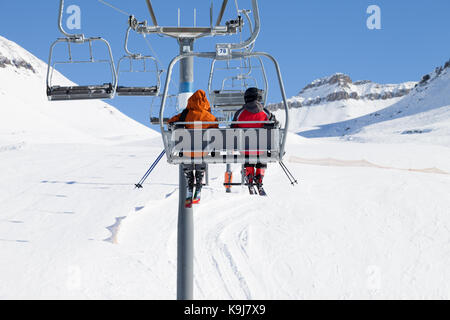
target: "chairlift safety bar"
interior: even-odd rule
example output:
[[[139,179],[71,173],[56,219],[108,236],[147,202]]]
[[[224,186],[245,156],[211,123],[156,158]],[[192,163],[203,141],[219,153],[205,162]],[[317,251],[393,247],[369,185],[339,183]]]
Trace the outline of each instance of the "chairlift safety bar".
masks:
[[[207,122],[202,122],[198,121],[200,122],[176,122],[172,124],[177,125],[192,125],[196,126],[201,125],[227,125],[242,124],[240,125],[247,124],[275,124],[275,121],[227,121]]]

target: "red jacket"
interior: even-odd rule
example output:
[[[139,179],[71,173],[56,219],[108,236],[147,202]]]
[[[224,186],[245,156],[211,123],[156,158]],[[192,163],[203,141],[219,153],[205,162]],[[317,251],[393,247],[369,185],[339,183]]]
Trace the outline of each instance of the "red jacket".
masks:
[[[275,121],[274,115],[267,110],[263,106],[260,102],[255,101],[244,105],[243,108],[236,112],[233,122],[237,122],[244,121],[242,122],[257,121]],[[262,123],[254,123],[252,124],[233,124],[232,127],[235,128],[262,128],[266,125]]]
[[[237,122],[244,121],[242,122],[257,121],[272,121],[276,122],[276,118],[271,112],[264,108],[260,102],[255,101],[245,104],[243,108],[236,112],[233,122]],[[271,127],[274,126],[270,124],[258,123],[245,123],[241,124],[233,124],[231,128],[256,128]],[[262,152],[252,150],[244,152],[245,155],[260,155]]]

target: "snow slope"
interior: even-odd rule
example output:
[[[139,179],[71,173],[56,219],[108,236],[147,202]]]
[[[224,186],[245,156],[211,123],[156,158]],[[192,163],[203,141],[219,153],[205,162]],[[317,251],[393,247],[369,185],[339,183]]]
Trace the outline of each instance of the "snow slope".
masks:
[[[211,185],[205,188],[203,203],[195,208],[195,299],[299,299],[332,298],[339,299],[450,298],[450,258],[448,247],[450,240],[450,161],[450,148],[436,145],[359,143],[344,140],[308,139],[290,133],[286,163],[301,183],[297,188],[290,187],[278,165],[270,165],[265,180],[269,198],[250,197],[245,189],[234,188],[232,194],[225,194],[223,184],[224,166],[211,166]],[[133,186],[161,151],[161,137],[132,121],[108,106],[113,113],[105,112],[105,103],[55,105],[46,103],[41,83],[32,72],[10,67],[0,69],[0,80],[9,76],[10,86],[3,80],[1,101],[0,208],[0,299],[22,298],[35,299],[174,299],[176,295],[176,239],[178,196],[178,169],[164,162],[160,164],[142,190],[134,190]],[[21,97],[18,83],[36,84],[27,97]],[[21,141],[26,142],[23,147],[7,147]],[[16,109],[30,114],[26,121]],[[82,122],[91,113],[90,125]],[[34,67],[36,62],[21,52]],[[16,97],[14,108],[8,104]],[[236,177],[240,168],[234,167]]]
[[[286,162],[301,184],[292,189],[278,166],[270,165],[265,183],[270,198],[250,197],[244,189],[235,188],[233,194],[226,194],[222,188],[224,166],[212,166],[211,185],[205,189],[203,203],[195,208],[195,298],[200,299],[297,299],[334,298],[338,299],[419,298],[448,299],[450,278],[448,249],[450,224],[449,211],[450,169],[448,148],[407,145],[379,145],[308,140],[291,134]],[[0,184],[0,251],[3,258],[0,263],[0,298],[113,299],[175,299],[176,293],[177,169],[164,162],[155,171],[143,190],[135,191],[132,187],[160,151],[160,143],[157,139],[122,145],[44,145],[3,153],[0,159],[2,170]],[[356,163],[365,160],[375,165]]]

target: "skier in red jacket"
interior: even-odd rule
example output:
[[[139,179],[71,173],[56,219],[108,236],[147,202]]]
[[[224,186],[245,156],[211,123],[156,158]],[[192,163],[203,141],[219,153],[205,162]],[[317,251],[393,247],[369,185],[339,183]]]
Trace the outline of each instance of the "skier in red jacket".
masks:
[[[245,93],[244,99],[246,104],[241,109],[237,111],[232,122],[246,122],[253,121],[257,122],[262,121],[272,121],[275,123],[270,125],[259,123],[254,123],[250,124],[246,123],[233,125],[234,128],[268,128],[276,126],[277,121],[274,115],[269,110],[265,109],[262,103],[261,104],[262,98],[261,91],[256,88],[249,88]],[[246,181],[249,185],[250,191],[252,194],[252,184],[256,184],[261,195],[266,195],[262,186],[267,164],[261,163],[254,164],[246,163],[245,168]]]

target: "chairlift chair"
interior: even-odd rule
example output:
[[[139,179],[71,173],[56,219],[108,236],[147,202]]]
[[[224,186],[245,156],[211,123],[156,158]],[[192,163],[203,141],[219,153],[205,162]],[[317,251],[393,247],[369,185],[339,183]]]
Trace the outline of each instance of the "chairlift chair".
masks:
[[[65,37],[59,38],[51,45],[49,57],[47,77],[47,96],[50,101],[97,99],[110,99],[114,97],[117,84],[117,75],[115,69],[114,61],[110,44],[104,39],[100,37],[93,37],[87,38],[82,34],[70,34],[65,31],[62,26],[62,18],[64,10],[64,0],[60,0],[59,23],[59,30]],[[103,84],[98,84],[78,86],[62,86],[53,84],[53,76],[57,65],[71,65],[73,64],[77,65],[82,64],[108,64],[111,74],[111,81]],[[72,46],[86,44],[89,46],[89,59],[85,60],[77,60],[72,57]],[[55,47],[60,45],[67,45],[68,55],[68,59],[64,61],[54,61],[53,52]],[[107,48],[108,55],[108,59],[95,59],[93,46],[96,42],[102,44]]]
[[[160,109],[160,128],[167,157],[169,164],[190,164],[195,163],[218,164],[244,164],[249,162],[249,157],[253,161],[264,163],[281,162],[285,154],[285,149],[289,124],[289,109],[280,67],[276,59],[268,53],[262,52],[253,52],[254,44],[260,31],[260,22],[258,4],[256,0],[252,0],[255,21],[254,28],[246,11],[242,11],[249,22],[251,34],[247,40],[234,44],[216,44],[216,52],[192,52],[179,55],[172,60],[168,68]],[[263,58],[270,60],[275,67],[285,112],[285,121],[283,126],[268,121],[264,122],[252,122],[248,124],[271,125],[260,128],[235,128],[234,125],[244,123],[240,122],[225,121],[213,123],[177,123],[175,127],[166,124],[164,120],[165,109],[172,73],[175,65],[182,60],[192,58],[208,59],[212,61],[208,88],[214,110],[227,110],[231,107],[242,107],[245,93],[242,88],[227,95],[222,82],[222,88],[218,90],[212,90],[212,84],[216,61],[234,61],[249,62],[247,73],[240,71],[240,75],[250,77],[252,68],[250,63],[251,59],[257,59],[260,64],[264,80],[264,102],[266,102],[269,86],[263,62]],[[190,125],[199,125],[216,124],[219,128],[209,129],[178,129],[178,125]],[[249,156],[252,152],[255,156]]]
[[[228,60],[225,68],[216,68],[217,59],[213,60],[211,67],[208,88],[210,98],[213,109],[225,113],[234,112],[240,109],[245,103],[244,97],[246,89],[252,86],[257,88],[259,87],[257,79],[252,74],[254,67],[250,58],[242,59],[243,63],[238,67],[231,67]],[[266,103],[268,92],[268,82],[266,73],[262,59],[258,56],[257,58],[262,75],[264,85],[262,89],[259,89],[263,105]],[[213,89],[213,81],[217,70],[224,70],[230,72],[235,71],[240,72],[236,75],[227,77],[222,80],[222,86],[218,89]],[[232,83],[228,87],[227,83]]]
[[[156,78],[155,81],[157,85],[151,86],[124,86],[118,85],[116,94],[119,96],[158,96],[160,91],[160,76],[162,72],[159,67],[158,61],[155,57],[147,55],[137,54],[130,52],[128,48],[128,44],[129,34],[132,28],[131,25],[127,30],[125,42],[125,49],[126,55],[119,60],[117,68],[117,73],[119,76],[124,73],[140,73],[147,74],[154,73]],[[138,70],[134,68],[134,62],[142,62],[142,68],[138,69]],[[126,60],[128,67],[127,69],[120,68]],[[153,64],[153,69],[149,66]]]
[[[219,58],[216,52],[193,52],[180,55],[173,59],[169,66],[160,109],[160,127],[167,158],[169,163],[174,164],[204,163],[209,164],[243,164],[249,162],[249,153],[255,153],[253,160],[263,163],[272,163],[282,161],[285,153],[285,148],[289,119],[289,111],[280,69],[277,61],[271,55],[261,52],[232,52],[227,59],[236,60],[250,58],[267,58],[272,61],[277,72],[280,89],[283,99],[286,115],[286,120],[283,127],[279,126],[258,128],[236,128],[232,126],[244,122],[221,121],[213,123],[186,123],[177,123],[175,127],[168,125],[164,120],[165,108],[172,74],[175,64],[184,59],[194,57],[215,60]],[[179,125],[197,125],[215,124],[220,128],[210,129],[178,129]],[[271,121],[262,122],[258,121],[250,124],[274,125]]]

